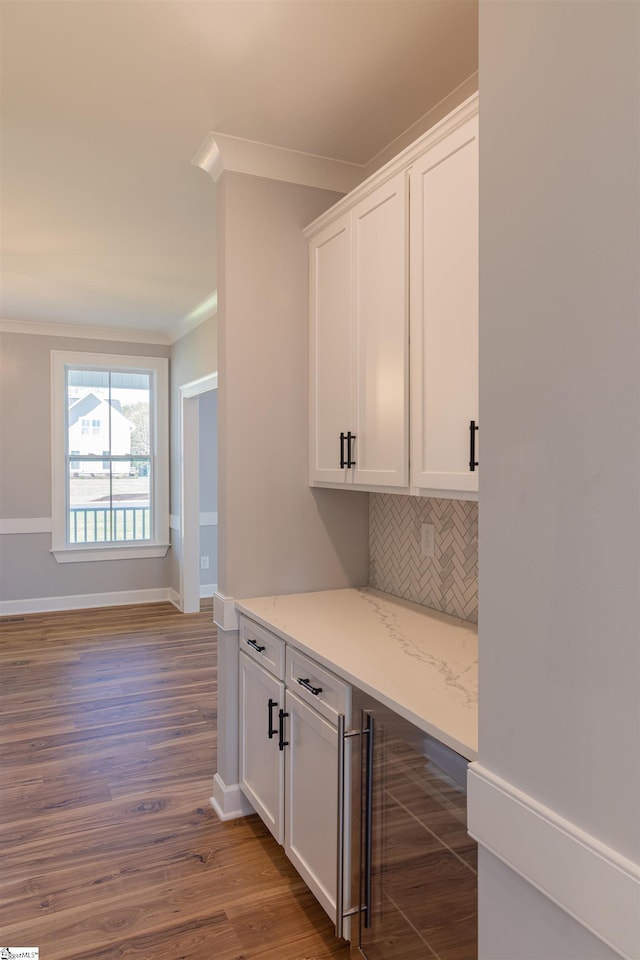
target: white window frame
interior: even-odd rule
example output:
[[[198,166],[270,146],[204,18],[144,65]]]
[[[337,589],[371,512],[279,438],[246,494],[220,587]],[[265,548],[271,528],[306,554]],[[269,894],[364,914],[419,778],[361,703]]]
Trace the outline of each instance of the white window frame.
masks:
[[[58,563],[164,557],[170,545],[169,518],[169,405],[168,360],[164,358],[51,350],[51,444],[52,498],[52,553]],[[68,544],[67,539],[66,414],[66,367],[124,370],[149,372],[153,380],[154,414],[151,419],[153,435],[152,468],[152,527],[154,538],[143,543],[139,541],[128,545],[120,542],[116,545],[110,543]]]

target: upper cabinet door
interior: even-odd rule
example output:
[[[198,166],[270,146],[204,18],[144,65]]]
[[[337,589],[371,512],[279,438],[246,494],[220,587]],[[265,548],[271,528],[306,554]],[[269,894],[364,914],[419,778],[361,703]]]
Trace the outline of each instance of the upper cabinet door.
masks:
[[[355,430],[352,418],[352,372],[353,368],[351,310],[351,226],[350,213],[345,213],[310,240],[310,395],[309,480],[336,483],[348,482],[348,470],[340,467],[340,434]]]
[[[478,468],[470,469],[470,423],[478,421],[478,120],[476,114],[416,161],[410,172],[410,224],[411,394],[412,441],[411,446],[411,485],[426,490],[472,492],[478,490]],[[478,433],[474,431],[476,454],[474,459],[479,460]]]
[[[408,483],[408,240],[408,195],[406,171],[401,171],[386,181],[352,209],[352,257],[354,276],[353,314],[354,334],[355,432],[353,482],[364,485],[406,487]]]

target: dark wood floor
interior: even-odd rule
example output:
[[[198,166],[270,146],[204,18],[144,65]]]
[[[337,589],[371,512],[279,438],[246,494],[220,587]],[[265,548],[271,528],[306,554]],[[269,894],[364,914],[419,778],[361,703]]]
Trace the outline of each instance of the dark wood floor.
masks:
[[[216,760],[215,636],[210,601],[200,614],[184,616],[166,604],[9,618],[0,624],[0,694],[2,706],[0,756],[0,943],[39,947],[41,960],[291,960],[348,959],[348,948],[334,937],[330,922],[257,816],[221,824],[208,804]]]

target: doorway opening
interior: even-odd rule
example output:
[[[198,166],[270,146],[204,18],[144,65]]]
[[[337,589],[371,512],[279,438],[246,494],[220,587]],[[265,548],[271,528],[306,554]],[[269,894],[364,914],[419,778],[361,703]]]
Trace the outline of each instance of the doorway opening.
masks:
[[[212,596],[217,586],[217,397],[218,375],[214,373],[180,386],[181,422],[180,467],[180,594],[182,613],[199,612],[201,596]]]

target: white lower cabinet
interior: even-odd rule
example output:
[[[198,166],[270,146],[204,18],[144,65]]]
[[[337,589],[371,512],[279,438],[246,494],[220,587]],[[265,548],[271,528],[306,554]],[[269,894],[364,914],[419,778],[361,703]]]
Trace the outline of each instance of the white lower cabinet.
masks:
[[[286,854],[329,915],[335,921],[336,903],[337,849],[337,733],[336,728],[287,689],[286,698],[288,751],[285,778],[285,830],[284,845]]]
[[[284,752],[279,749],[279,711],[284,708],[284,683],[278,680],[242,651],[240,658],[239,676],[240,680],[240,775],[243,792],[279,843],[284,842],[284,798],[282,787],[284,772]]]
[[[279,843],[283,844],[286,854],[332,920],[336,920],[339,818],[338,787],[338,715],[350,723],[351,691],[349,685],[284,642],[242,616],[240,628],[240,666],[239,670],[240,788]],[[347,853],[350,847],[349,831],[345,828],[343,850],[343,880],[345,897],[349,896],[350,865]],[[350,799],[346,795],[343,802],[347,808]]]

